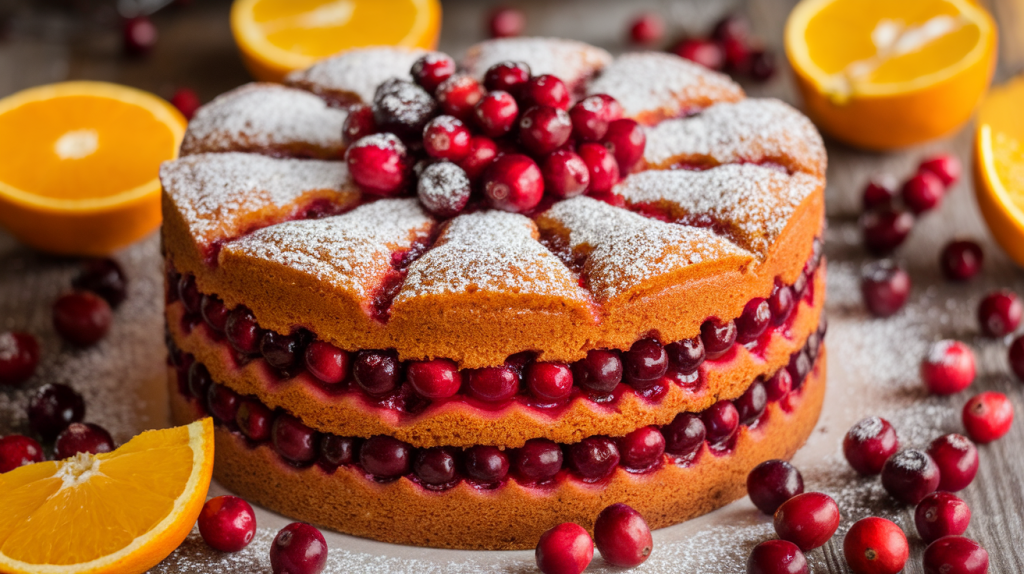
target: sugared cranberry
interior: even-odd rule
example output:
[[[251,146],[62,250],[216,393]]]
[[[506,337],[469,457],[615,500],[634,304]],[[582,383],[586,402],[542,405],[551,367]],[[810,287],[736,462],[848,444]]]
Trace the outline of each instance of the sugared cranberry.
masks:
[[[982,333],[991,337],[1001,337],[1011,333],[1019,326],[1024,308],[1016,294],[1005,290],[989,293],[980,303],[978,309],[978,317]]]
[[[412,465],[413,473],[422,483],[432,486],[446,486],[453,482],[457,476],[456,459],[451,449],[444,447],[435,447],[433,448],[421,449],[417,451]]]
[[[896,524],[886,519],[875,517],[869,517],[860,520],[853,525],[847,533],[843,542],[843,553],[847,563],[855,574],[896,574],[902,570],[909,557],[909,547],[905,534]]]
[[[533,483],[541,482],[553,479],[562,467],[563,463],[563,454],[561,448],[552,441],[545,439],[532,439],[525,442],[524,446],[517,450],[513,458],[513,466],[516,476],[524,482]]]
[[[103,299],[96,294],[86,291],[74,291],[60,297],[55,303],[53,309],[53,324],[58,333],[67,341],[75,345],[84,347],[93,345],[103,338],[109,330],[112,319],[112,313],[110,305]]]
[[[665,451],[666,441],[661,432],[655,427],[642,427],[618,439],[618,446],[622,464],[630,469],[641,470],[647,469],[660,461]]]
[[[506,91],[492,91],[485,95],[476,105],[474,109],[474,116],[475,123],[482,131],[484,135],[494,138],[501,136],[512,130],[519,113],[519,107],[514,97]]]
[[[714,360],[722,357],[731,349],[737,338],[737,328],[733,321],[722,321],[716,318],[705,321],[701,326],[701,336],[707,359]]]
[[[270,561],[273,574],[320,574],[325,569],[328,553],[328,547],[322,534],[314,527],[308,524],[295,522],[286,526],[276,535],[270,550]]]
[[[640,390],[648,388],[658,381],[666,373],[669,362],[668,355],[663,346],[656,339],[646,338],[637,341],[631,346],[630,350],[624,353],[623,359],[625,380],[632,386]]]
[[[594,541],[604,560],[610,564],[622,568],[630,568],[638,566],[647,560],[653,548],[653,541],[649,527],[639,512],[622,503],[616,503],[602,510],[595,521],[594,528]]]
[[[241,398],[236,392],[225,386],[217,384],[213,384],[208,387],[206,397],[207,406],[210,413],[218,420],[225,423],[234,422],[236,418],[238,409],[241,402]]]
[[[665,438],[665,451],[673,456],[686,457],[693,455],[702,445],[706,437],[706,426],[699,416],[689,413],[679,413],[670,424],[663,427],[662,433]]]
[[[764,413],[766,409],[768,400],[766,391],[763,384],[759,381],[755,380],[743,395],[733,401],[739,415],[740,424],[746,425],[750,425],[757,421]]]
[[[532,159],[525,155],[512,153],[499,156],[484,173],[483,192],[492,207],[511,212],[522,212],[530,210],[540,202],[544,191],[544,184],[540,169]]]
[[[568,461],[571,468],[581,477],[588,480],[596,480],[606,477],[613,471],[620,461],[620,456],[617,446],[612,439],[600,436],[586,438],[581,441],[570,446],[568,450]]]
[[[526,15],[520,10],[507,7],[498,7],[490,13],[488,21],[488,29],[491,38],[501,38],[514,37],[522,35],[526,24]]]
[[[123,23],[122,33],[123,47],[125,53],[131,56],[144,56],[151,52],[157,41],[158,35],[157,28],[148,17],[141,15],[126,19]]]
[[[1,332],[0,337],[0,385],[7,386],[17,385],[27,380],[35,373],[39,360],[39,345],[35,336],[25,332]]]
[[[840,521],[840,514],[838,506],[834,500],[826,494],[818,492],[810,492],[797,495],[783,503],[774,514],[774,528],[780,538],[792,542],[805,552],[823,545],[829,540],[838,528]]]
[[[323,434],[320,443],[320,460],[323,465],[334,468],[344,465],[352,464],[356,460],[357,444],[355,439],[351,437],[344,437],[332,434]]]
[[[725,64],[725,56],[721,47],[717,44],[708,40],[702,39],[685,39],[676,45],[672,50],[677,56],[684,58],[712,70],[722,70]]]
[[[885,318],[893,315],[901,309],[909,296],[911,284],[909,274],[893,260],[882,260],[869,263],[863,267],[861,277],[861,290],[864,301],[868,309],[874,316]]]
[[[200,311],[205,323],[212,329],[219,333],[224,332],[229,312],[221,299],[214,295],[204,294],[201,299],[200,307]]]
[[[568,111],[571,101],[571,96],[568,89],[563,81],[554,75],[541,75],[532,77],[521,89],[520,97],[523,101],[523,107],[528,108],[532,106],[549,106]]]
[[[882,485],[891,496],[902,503],[916,505],[928,494],[932,493],[938,488],[940,477],[938,467],[927,453],[914,449],[908,449],[894,454],[888,459],[883,467],[881,475]]]
[[[562,523],[550,529],[541,535],[535,551],[535,558],[538,569],[543,574],[580,574],[585,570],[592,560],[594,551],[594,545],[590,536],[585,529],[575,523]]]
[[[771,321],[772,316],[770,306],[767,300],[763,298],[754,298],[746,304],[740,317],[735,320],[737,335],[736,339],[738,343],[745,344],[750,343],[758,339],[765,331]]]
[[[553,151],[543,162],[541,171],[543,176],[545,191],[559,198],[570,198],[584,193],[589,185],[590,181],[589,167],[579,155],[567,149]]]
[[[283,458],[295,464],[304,464],[313,461],[317,456],[318,433],[304,424],[299,419],[287,414],[281,414],[274,420],[272,428],[272,438],[275,451]]]
[[[967,388],[974,380],[976,372],[974,354],[970,347],[959,341],[951,340],[941,340],[932,345],[921,365],[921,376],[926,386],[932,394],[948,395],[960,392]]]
[[[351,177],[365,192],[386,197],[399,194],[409,181],[409,170],[406,146],[392,133],[379,133],[364,137],[353,144],[346,151],[345,157]]]
[[[862,475],[875,475],[881,473],[886,461],[899,449],[899,442],[896,432],[889,422],[879,417],[868,417],[860,421],[849,429],[844,439],[843,448],[845,457],[853,469]]]
[[[913,214],[909,212],[889,209],[867,212],[860,219],[860,225],[866,249],[873,254],[883,256],[892,252],[903,243],[914,226],[915,218]]]
[[[801,473],[789,462],[782,460],[769,460],[758,465],[751,471],[747,478],[747,491],[753,504],[765,514],[774,515],[776,511],[783,503],[804,492],[804,484]]]
[[[30,428],[47,441],[52,440],[69,425],[83,420],[85,411],[85,404],[81,395],[69,386],[57,383],[50,383],[39,388],[30,400],[27,411]]]
[[[764,384],[767,399],[772,402],[779,401],[789,394],[793,386],[793,380],[787,368],[781,368],[774,375],[766,380]]]
[[[901,191],[903,202],[916,214],[920,214],[936,208],[940,205],[945,191],[943,183],[937,176],[930,172],[919,172],[904,183]]]
[[[965,405],[962,412],[962,421],[969,437],[977,443],[987,444],[1000,438],[1008,432],[1013,422],[1014,412],[1012,404],[1004,394],[992,391],[985,391],[971,398]]]
[[[636,17],[630,26],[629,33],[630,39],[634,44],[643,45],[648,45],[656,43],[662,39],[665,29],[664,22],[658,14],[652,13],[643,13]]]
[[[219,496],[206,501],[198,518],[198,527],[201,535],[206,543],[216,550],[223,552],[238,552],[247,546],[254,537],[256,530],[256,516],[251,506],[243,499],[233,496]]]
[[[55,458],[62,459],[70,458],[81,452],[96,454],[104,453],[113,451],[115,447],[113,439],[107,431],[98,425],[91,423],[72,423],[58,435],[54,448]]]
[[[456,70],[456,63],[449,55],[437,52],[430,52],[415,61],[410,72],[417,84],[432,95],[438,86],[454,74]]]
[[[347,147],[365,137],[379,132],[373,113],[373,109],[369,105],[363,104],[356,104],[349,109],[348,114],[343,124],[342,133],[342,139]]]
[[[117,262],[110,258],[91,259],[84,264],[79,273],[72,281],[72,286],[77,290],[91,291],[106,300],[112,308],[117,308],[125,299],[127,295],[127,280],[122,268]]]
[[[602,141],[603,144],[614,157],[619,168],[620,176],[628,175],[643,156],[646,144],[646,135],[643,129],[636,121],[626,118],[611,121]]]
[[[373,102],[374,120],[380,131],[392,133],[404,138],[419,138],[427,122],[436,114],[438,106],[432,95],[415,83],[397,78],[391,78],[380,84],[375,91]]]
[[[934,460],[940,471],[940,481],[938,489],[944,491],[957,492],[967,487],[974,479],[978,471],[979,461],[977,449],[971,440],[964,436],[957,434],[948,434],[933,440],[926,451]]]
[[[514,96],[518,96],[520,90],[529,80],[531,76],[531,68],[526,62],[504,61],[492,66],[485,72],[484,85],[489,91],[504,91],[510,93]]]
[[[619,168],[614,156],[603,145],[596,143],[584,143],[577,147],[577,152],[587,166],[590,180],[588,192],[592,194],[608,193],[619,180]]]
[[[470,395],[479,400],[495,403],[509,400],[518,392],[519,382],[519,377],[517,373],[512,367],[506,365],[499,367],[490,367],[471,370],[468,374],[467,389]]]
[[[965,281],[971,279],[980,271],[984,258],[983,250],[976,242],[969,240],[954,240],[947,244],[943,249],[940,255],[940,266],[944,275],[948,279],[956,281]]]
[[[254,355],[259,353],[260,341],[262,337],[262,331],[259,327],[253,314],[246,307],[237,307],[229,313],[225,326],[225,334],[230,345],[238,352],[247,355]]]
[[[491,484],[502,481],[507,475],[510,467],[509,459],[505,452],[493,446],[485,446],[480,445],[469,448],[464,454],[464,462],[466,475],[470,478],[483,483]]]
[[[929,543],[944,536],[964,534],[968,526],[971,518],[971,510],[963,500],[950,492],[938,491],[928,495],[919,503],[915,511],[915,524],[919,534],[925,542]]]
[[[950,154],[941,154],[926,159],[922,161],[918,168],[919,173],[927,172],[935,176],[942,182],[943,186],[948,188],[959,180],[962,170],[961,164],[958,158]]]
[[[482,85],[470,76],[463,74],[455,74],[440,84],[434,94],[444,113],[455,117],[464,122],[470,121],[473,116],[473,111],[478,102],[484,97],[484,90]]]
[[[681,373],[688,374],[695,372],[706,358],[706,353],[702,339],[700,336],[677,341],[666,346],[665,348],[671,362]]]
[[[412,362],[408,365],[406,377],[415,392],[425,398],[435,400],[447,398],[455,395],[459,390],[461,383],[461,378],[456,364],[448,359],[432,359],[434,360]]]
[[[534,362],[527,367],[525,375],[526,384],[532,395],[543,402],[552,403],[564,400],[570,396],[573,384],[573,376],[570,367],[562,363]]]
[[[975,541],[962,536],[947,536],[934,541],[924,550],[923,558],[924,574],[986,574],[989,570],[989,557],[987,551]]]
[[[287,371],[295,366],[302,356],[301,337],[297,335],[284,335],[271,331],[266,331],[261,338],[260,347],[261,354],[270,366],[282,371]]]
[[[471,182],[475,182],[481,177],[497,156],[497,147],[492,139],[481,136],[473,136],[470,141],[470,150],[468,155],[458,164],[465,172]]]
[[[310,373],[320,381],[327,384],[337,384],[346,379],[349,373],[350,365],[350,357],[348,353],[328,343],[321,341],[315,341],[306,348],[304,356],[306,367]]]
[[[774,53],[764,49],[756,49],[749,52],[747,65],[748,73],[751,78],[756,81],[763,82],[768,80],[774,76],[777,68]]]
[[[572,368],[575,381],[581,386],[589,390],[600,393],[611,393],[622,379],[623,371],[622,362],[617,352],[605,350],[590,350],[585,358],[573,364]]]
[[[714,445],[721,444],[733,437],[739,427],[739,414],[734,404],[730,401],[720,400],[700,414],[706,429],[707,438],[708,442]]]
[[[568,113],[561,109],[548,106],[535,106],[528,109],[520,116],[518,124],[519,128],[518,135],[520,143],[531,153],[537,156],[549,154],[565,144],[573,130],[573,126]]]
[[[202,105],[202,102],[195,91],[186,87],[180,87],[174,92],[169,100],[172,105],[184,116],[186,120],[191,120],[195,114]]]
[[[464,170],[456,164],[445,161],[441,161],[427,166],[421,173],[417,186],[417,195],[422,205],[430,212],[439,218],[448,218],[453,217],[462,211],[468,203],[472,192],[470,179]]]
[[[393,479],[409,473],[411,468],[412,458],[412,448],[406,443],[388,436],[378,435],[370,438],[365,441],[360,449],[359,457],[360,463],[366,471],[380,479]]]
[[[370,350],[362,350],[356,354],[353,366],[353,375],[356,382],[367,394],[378,397],[386,395],[395,390],[399,383],[401,365],[398,360],[397,353],[393,350],[378,351]]]
[[[432,157],[455,162],[465,159],[470,152],[470,142],[472,134],[468,128],[461,120],[449,115],[441,115],[431,120],[425,127],[423,133],[423,139],[424,151]]]
[[[22,466],[44,461],[44,454],[42,446],[32,438],[20,435],[8,435],[0,439],[0,474],[6,473]]]
[[[864,211],[870,211],[888,209],[892,207],[897,193],[895,179],[888,175],[883,175],[872,178],[865,187],[862,198],[862,203]]]
[[[809,571],[805,556],[794,543],[783,540],[767,540],[754,547],[747,561],[747,574],[808,574]]]
[[[571,118],[573,134],[578,141],[599,141],[605,137],[611,122],[622,118],[624,112],[622,107],[617,100],[609,96],[603,94],[590,96],[573,105],[569,113]]]
[[[201,310],[201,305],[202,295],[198,288],[194,275],[190,274],[186,274],[181,276],[178,283],[178,289],[179,299],[182,303],[188,313],[199,313]]]
[[[777,326],[783,324],[789,319],[796,307],[796,298],[791,287],[782,283],[780,279],[776,278],[773,289],[768,301],[772,317],[772,324]]]

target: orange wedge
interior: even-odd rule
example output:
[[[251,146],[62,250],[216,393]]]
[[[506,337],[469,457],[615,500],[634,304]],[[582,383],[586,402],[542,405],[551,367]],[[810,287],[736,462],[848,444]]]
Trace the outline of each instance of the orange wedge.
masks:
[[[996,61],[997,29],[988,11],[969,0],[802,0],[789,16],[785,32],[785,46],[806,111],[819,128],[837,139],[856,146],[876,150],[886,150],[908,146],[951,133],[967,122],[989,85]]]
[[[981,212],[992,234],[1007,253],[1020,265],[1024,266],[1024,109],[1020,106],[1024,98],[1024,77],[1020,77],[991,91],[983,103],[979,112],[974,161],[975,192]]]
[[[23,466],[0,476],[0,572],[7,574],[139,574],[154,566],[176,549],[191,531],[204,504],[213,468],[214,441],[212,420],[208,418],[183,427],[145,432],[113,452],[96,455],[81,453],[72,459]]]
[[[235,0],[231,13],[232,31],[244,62],[252,75],[261,81],[281,81],[289,72],[310,67],[318,60],[353,48],[377,45],[388,45],[429,49],[435,48],[440,30],[441,12],[439,0]]]
[[[0,220],[0,224],[29,246],[48,252],[72,255],[102,255],[130,243],[153,231],[160,223],[160,185],[157,177],[160,163],[175,157],[187,123],[178,111],[167,102],[151,94],[123,86],[98,82],[67,82],[29,89],[0,100]]]

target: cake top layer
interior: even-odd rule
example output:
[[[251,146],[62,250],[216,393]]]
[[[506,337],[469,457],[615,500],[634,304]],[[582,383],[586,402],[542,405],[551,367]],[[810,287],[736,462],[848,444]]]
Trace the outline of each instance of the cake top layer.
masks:
[[[551,74],[557,76],[572,89],[578,86],[607,66],[614,60],[611,54],[604,50],[578,41],[553,38],[505,38],[486,41],[478,44],[469,49],[462,61],[463,67],[472,75],[478,79],[482,79],[486,71],[493,65],[506,61],[526,62],[530,67],[533,75]]]
[[[427,52],[423,50],[381,46],[355,49],[347,51],[342,54],[322,60],[310,68],[291,73],[285,80],[287,84],[310,90],[335,103],[366,103],[372,101],[377,86],[391,78],[411,79],[409,71],[416,60]]]

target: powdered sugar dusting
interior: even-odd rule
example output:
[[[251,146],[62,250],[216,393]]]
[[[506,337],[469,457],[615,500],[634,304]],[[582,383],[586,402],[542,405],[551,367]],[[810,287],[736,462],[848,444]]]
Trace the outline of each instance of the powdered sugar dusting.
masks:
[[[18,343],[12,332],[0,332],[0,359],[5,361],[13,359],[18,354]]]
[[[895,468],[912,472],[918,472],[922,471],[929,466],[929,460],[927,455],[919,450],[910,449],[898,453],[892,456],[887,462],[891,462]]]
[[[427,52],[423,50],[394,47],[369,47],[349,50],[339,55],[322,60],[308,69],[294,72],[285,79],[287,84],[310,90],[330,100],[339,100],[343,94],[353,101],[367,103],[372,102],[377,85],[392,77],[411,80],[410,70],[414,62]]]
[[[568,39],[533,37],[535,38],[507,38],[490,40],[472,46],[467,52],[462,63],[464,68],[478,80],[482,80],[487,69],[496,64],[507,61],[524,62],[529,65],[534,76],[548,74],[554,75],[562,79],[571,90],[612,62],[612,55],[604,50],[588,44]]]
[[[852,437],[861,442],[875,438],[883,431],[884,427],[883,423],[880,417],[872,416],[861,420],[848,431]]]

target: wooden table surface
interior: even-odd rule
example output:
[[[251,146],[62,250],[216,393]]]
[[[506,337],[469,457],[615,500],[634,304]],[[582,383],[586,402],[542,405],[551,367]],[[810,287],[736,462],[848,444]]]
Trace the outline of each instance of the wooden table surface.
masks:
[[[886,322],[869,318],[861,307],[856,280],[859,268],[868,258],[860,246],[856,223],[862,185],[871,174],[886,171],[904,178],[929,151],[952,150],[969,166],[970,127],[951,138],[895,154],[869,154],[830,141],[827,198],[829,221],[826,252],[829,259],[829,399],[817,434],[797,459],[811,487],[835,494],[844,512],[844,526],[828,545],[809,554],[814,572],[848,573],[841,551],[842,535],[853,520],[874,513],[895,518],[909,533],[913,532],[912,510],[893,506],[876,484],[856,479],[836,458],[838,438],[859,417],[881,413],[897,423],[904,445],[922,446],[938,434],[960,431],[958,412],[967,396],[940,399],[924,396],[915,368],[929,342],[945,337],[960,338],[974,346],[979,358],[979,379],[972,390],[993,389],[1008,393],[1019,413],[1024,413],[1023,387],[1008,374],[1004,342],[979,338],[973,312],[979,299],[989,290],[1006,286],[1024,294],[1024,275],[1000,252],[980,221],[969,180],[958,183],[939,212],[924,217],[897,256],[910,270],[915,286],[909,307]],[[148,385],[160,385],[162,352],[160,274],[154,236],[118,255],[133,279],[130,300],[120,309],[111,338],[93,353],[62,348],[49,327],[49,303],[65,288],[77,262],[33,253],[0,231],[0,329],[25,329],[41,333],[45,361],[29,388],[52,380],[82,387],[96,421],[110,425],[119,442],[142,429],[166,425],[163,397],[152,398]],[[27,2],[0,3],[0,16],[6,16],[5,32],[0,42],[0,96],[32,85],[67,79],[95,79],[124,83],[169,96],[177,86],[192,86],[204,100],[250,80],[240,63],[228,30],[226,0],[197,0],[188,7],[163,10],[155,16],[161,40],[149,59],[129,60],[119,56],[119,30],[98,17],[81,21]],[[667,15],[676,32],[699,33],[726,11],[741,10],[753,20],[755,33],[780,52],[782,29],[793,0],[642,2],[524,0],[513,3],[527,11],[530,34],[566,36],[595,43],[616,52],[626,49],[623,34],[628,17],[647,7]],[[982,449],[982,465],[977,481],[962,494],[975,513],[968,534],[990,550],[992,573],[1024,572],[1024,423],[1017,423],[1006,438]],[[691,524],[690,547],[671,546],[671,558],[655,554],[641,572],[743,572],[744,555],[770,529],[746,507],[738,507],[741,540],[726,548],[721,536],[703,537],[699,529],[712,523],[719,533],[731,515]],[[970,236],[982,243],[986,253],[985,273],[967,286],[943,283],[936,264],[939,248],[954,236]],[[1024,70],[1024,3],[1000,0],[987,2],[1001,28],[998,82]],[[441,48],[455,55],[482,37],[482,19],[491,2],[446,1]],[[0,391],[0,435],[23,428],[28,389]],[[157,570],[161,572],[210,572],[188,554],[200,544],[194,538]],[[770,95],[796,103],[785,68],[771,83],[748,87],[751,95]],[[530,555],[520,552],[515,559],[494,570],[530,573]],[[923,542],[911,535],[914,554],[904,572],[919,574]],[[263,567],[224,562],[229,571],[259,571]],[[701,559],[701,539],[711,559]]]

